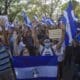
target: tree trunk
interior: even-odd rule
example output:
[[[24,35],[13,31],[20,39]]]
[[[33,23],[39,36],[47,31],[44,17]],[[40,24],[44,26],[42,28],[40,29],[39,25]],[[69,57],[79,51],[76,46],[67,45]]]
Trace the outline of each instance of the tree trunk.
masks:
[[[8,10],[11,4],[12,0],[5,0],[5,5],[4,14],[7,15],[8,14]]]
[[[53,4],[52,0],[51,1],[51,7],[50,18],[52,18],[53,12],[54,11],[53,8]]]
[[[4,7],[5,5],[4,14],[7,15],[7,1],[9,0],[5,0],[5,4]]]

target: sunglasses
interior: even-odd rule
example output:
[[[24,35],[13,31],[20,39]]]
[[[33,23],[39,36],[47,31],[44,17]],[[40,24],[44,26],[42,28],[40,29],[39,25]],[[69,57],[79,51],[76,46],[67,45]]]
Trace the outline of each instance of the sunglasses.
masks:
[[[45,40],[44,43],[50,43],[50,40]]]

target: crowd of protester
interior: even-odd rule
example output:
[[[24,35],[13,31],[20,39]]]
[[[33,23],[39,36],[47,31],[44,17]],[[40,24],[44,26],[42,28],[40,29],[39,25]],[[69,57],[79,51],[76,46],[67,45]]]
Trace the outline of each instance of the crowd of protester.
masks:
[[[10,80],[14,80],[13,75],[11,74],[8,76],[5,75],[11,73],[12,67],[11,69],[10,58],[13,56],[54,56],[54,55],[58,56],[58,60],[60,64],[59,68],[60,72],[59,73],[61,78],[62,72],[62,64],[66,64],[70,65],[72,63],[72,59],[75,63],[76,61],[76,64],[80,64],[80,44],[78,40],[77,42],[77,38],[79,35],[79,30],[78,33],[73,41],[69,46],[65,47],[64,41],[65,37],[66,29],[65,30],[65,25],[60,21],[59,21],[52,26],[53,25],[48,25],[39,21],[34,20],[33,22],[32,20],[32,28],[28,27],[30,26],[23,23],[20,23],[16,25],[14,22],[10,26],[8,30],[5,30],[5,23],[4,21],[0,21],[0,29],[1,27],[0,34],[0,78],[1,78],[0,80],[9,80],[9,78],[9,77],[13,79],[10,79]],[[60,29],[62,30],[62,34],[61,38],[57,39],[53,39],[55,40],[49,38],[48,30],[50,30],[51,29]],[[1,71],[3,73],[6,69],[6,73],[3,75],[5,76],[1,75]]]

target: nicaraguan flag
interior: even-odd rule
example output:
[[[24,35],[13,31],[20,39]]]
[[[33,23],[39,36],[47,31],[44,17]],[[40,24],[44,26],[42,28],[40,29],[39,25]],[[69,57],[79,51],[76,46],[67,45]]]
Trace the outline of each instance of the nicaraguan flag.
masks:
[[[42,22],[50,26],[54,26],[55,25],[54,22],[51,18],[48,18],[44,16],[43,18],[42,16]]]
[[[73,40],[75,38],[76,32],[77,31],[76,21],[79,20],[75,17],[75,15],[74,15],[73,7],[71,1],[69,2],[67,9],[64,11],[64,17],[63,18],[64,23],[66,23],[66,39],[65,39],[66,45],[69,45],[69,43],[71,43]],[[64,18],[66,18],[64,19]],[[65,20],[66,19],[66,20]]]
[[[30,28],[32,28],[32,24],[31,21],[24,11],[22,11],[22,16],[24,20],[25,25],[26,25]]]
[[[35,14],[34,18],[38,23],[39,21],[39,20],[37,16]]]
[[[50,56],[44,57],[40,56],[36,57],[30,57],[32,56],[28,57],[13,57],[13,60],[12,58],[14,68],[16,75],[17,80],[57,80],[57,78],[58,64],[57,57],[56,56],[48,57]]]
[[[47,20],[46,18],[46,24],[52,26],[54,26],[54,21],[52,19],[48,18]]]
[[[46,23],[46,21],[47,17],[45,16],[43,16],[41,21],[42,23]]]

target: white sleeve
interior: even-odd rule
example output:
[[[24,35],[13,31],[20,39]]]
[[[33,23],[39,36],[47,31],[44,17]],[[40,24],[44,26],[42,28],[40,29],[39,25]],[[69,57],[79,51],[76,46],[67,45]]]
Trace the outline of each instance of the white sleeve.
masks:
[[[63,43],[60,49],[55,48],[58,46],[56,44],[55,46],[54,44],[53,49],[56,55],[63,55],[64,53],[65,47],[64,43]]]
[[[78,22],[78,18],[75,17],[74,12],[72,9],[71,13],[74,21]]]

